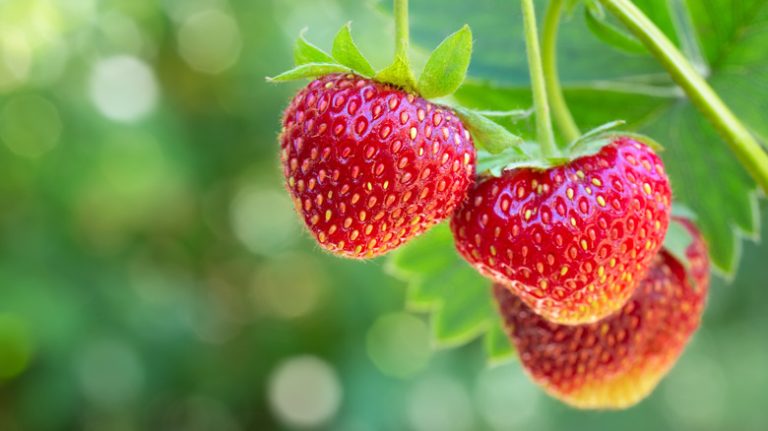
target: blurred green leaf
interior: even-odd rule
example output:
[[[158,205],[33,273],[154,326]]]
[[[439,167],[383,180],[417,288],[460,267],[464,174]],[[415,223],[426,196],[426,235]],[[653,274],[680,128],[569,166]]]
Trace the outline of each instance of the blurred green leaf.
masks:
[[[529,79],[519,2],[500,0],[488,0],[481,2],[447,2],[436,0],[423,0],[410,3],[411,35],[413,42],[422,47],[432,47],[442,39],[446,28],[455,28],[467,23],[473,30],[473,53],[469,71],[470,76],[487,78],[499,83],[516,84],[527,84]],[[630,55],[614,49],[597,39],[588,29],[583,19],[570,19],[565,22],[560,30],[558,61],[561,67],[564,82],[570,82],[599,79],[604,80],[622,79],[628,76],[646,77],[664,73],[663,69],[649,56]],[[635,0],[636,4],[641,8],[676,42],[677,38],[665,0]],[[536,1],[538,11],[542,17],[547,2]],[[383,9],[391,11],[390,1],[378,0]]]
[[[499,325],[490,287],[490,282],[481,276],[464,261],[455,250],[453,236],[447,224],[441,224],[393,253],[388,262],[388,269],[390,273],[407,282],[406,307],[412,311],[430,312],[432,316],[431,326],[435,344],[440,347],[451,347],[464,344],[480,336],[498,338],[498,333],[493,329]],[[502,346],[498,339],[486,340],[486,344],[493,347],[491,359],[498,360],[511,353]]]

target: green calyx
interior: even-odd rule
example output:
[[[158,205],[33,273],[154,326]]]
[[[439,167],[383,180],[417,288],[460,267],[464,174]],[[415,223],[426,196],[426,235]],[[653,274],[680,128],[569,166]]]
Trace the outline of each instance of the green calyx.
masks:
[[[361,52],[352,37],[350,23],[345,24],[339,31],[334,39],[331,52],[327,53],[304,38],[306,29],[301,32],[294,48],[295,67],[274,77],[266,78],[271,82],[283,82],[307,78],[312,79],[333,73],[352,73],[398,87],[427,99],[445,98],[451,96],[464,82],[470,62],[472,51],[472,33],[467,25],[445,38],[430,54],[420,75],[416,77],[412,71],[408,57],[408,29],[407,0],[395,0],[396,48],[394,60],[391,64],[377,71]],[[477,148],[495,155],[510,147],[522,158],[524,154],[517,148],[523,141],[491,118],[512,117],[520,116],[520,111],[502,112],[491,112],[452,106],[473,137]],[[443,104],[452,105],[448,100],[441,100]]]
[[[332,49],[330,54],[307,41],[303,36],[306,30],[302,31],[294,46],[294,55],[295,67],[276,76],[267,78],[271,82],[282,82],[307,78],[315,78],[331,73],[349,72],[399,87],[408,92],[415,93],[427,99],[433,99],[449,96],[455,92],[464,81],[470,61],[472,49],[472,34],[470,28],[466,25],[456,32],[446,37],[430,55],[420,76],[416,78],[410,66],[406,52],[396,52],[393,62],[381,70],[374,69],[355,43],[351,34],[351,26],[348,22],[339,31],[334,39]]]
[[[612,130],[625,124],[625,121],[614,121],[597,127],[585,133],[560,150],[556,155],[550,156],[544,155],[538,142],[528,141],[520,141],[506,147],[498,152],[478,151],[477,172],[482,175],[501,176],[504,171],[522,168],[530,168],[544,170],[569,163],[576,159],[597,154],[606,146],[621,138],[629,138],[646,145],[657,152],[663,151],[663,147],[650,137],[636,133],[623,131]]]

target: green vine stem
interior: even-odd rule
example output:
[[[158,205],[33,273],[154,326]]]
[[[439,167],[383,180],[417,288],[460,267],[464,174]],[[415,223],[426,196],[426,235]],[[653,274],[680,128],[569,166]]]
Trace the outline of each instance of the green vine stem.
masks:
[[[599,0],[607,9],[621,20],[624,24],[649,50],[665,68],[674,80],[682,87],[693,103],[717,129],[741,163],[761,188],[768,194],[768,155],[749,131],[682,54],[653,22],[629,0]]]
[[[542,31],[542,64],[548,90],[549,101],[555,122],[566,141],[573,142],[580,137],[581,133],[566,103],[559,78],[557,66],[557,37],[564,4],[564,0],[551,0],[548,5],[544,19]]]
[[[408,0],[394,0],[395,33],[396,42],[395,49],[395,57],[400,57],[407,65],[408,63],[409,31]]]
[[[533,94],[534,106],[536,114],[537,135],[544,157],[551,158],[555,156],[556,151],[555,142],[547,96],[546,82],[543,69],[533,0],[522,0],[522,7],[528,60]]]

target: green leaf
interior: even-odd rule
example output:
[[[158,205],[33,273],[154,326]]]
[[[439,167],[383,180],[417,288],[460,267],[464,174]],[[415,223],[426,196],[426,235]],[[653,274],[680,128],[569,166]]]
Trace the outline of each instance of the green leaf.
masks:
[[[408,61],[400,56],[396,56],[392,64],[379,72],[375,75],[374,79],[400,87],[410,92],[416,92],[417,86],[411,70]]]
[[[310,63],[320,63],[329,64],[336,63],[332,57],[316,46],[307,41],[304,36],[307,30],[305,27],[300,33],[294,47],[294,57],[295,65],[299,66]]]
[[[658,120],[643,129],[643,133],[653,136],[665,143],[665,151],[662,156],[671,179],[675,198],[688,206],[699,216],[698,224],[710,247],[709,251],[714,265],[726,274],[731,275],[736,269],[741,247],[740,238],[744,233],[756,237],[759,227],[755,185],[719,137],[716,131],[699,113],[696,109],[687,103],[667,107]],[[706,143],[706,149],[702,149],[702,143]]]
[[[431,313],[432,332],[435,344],[440,347],[450,347],[464,344],[481,336],[486,338],[485,344],[493,347],[494,359],[511,356],[511,347],[505,349],[499,339],[499,320],[492,295],[490,283],[466,263],[455,250],[453,237],[447,223],[435,227],[425,234],[392,253],[388,261],[387,268],[390,273],[407,282],[406,307],[411,310]]]
[[[588,27],[594,35],[604,42],[618,49],[631,54],[643,54],[647,53],[646,48],[632,35],[620,29],[608,22],[604,16],[598,16],[592,8],[586,7],[584,13],[586,22]]]
[[[477,148],[483,149],[493,154],[499,153],[510,148],[521,157],[525,155],[520,149],[516,148],[523,143],[523,139],[512,133],[504,127],[474,110],[462,108],[456,108],[456,112],[473,137]]]
[[[472,35],[469,26],[465,25],[458,31],[447,37],[430,55],[418,81],[418,90],[423,97],[428,98],[442,97],[454,93],[464,81],[470,62],[472,50]]]
[[[349,68],[338,64],[322,63],[308,63],[296,67],[288,71],[282,73],[274,77],[268,77],[266,81],[273,82],[283,82],[307,78],[314,78],[332,73],[341,72],[350,72]]]
[[[361,53],[359,49],[352,39],[351,32],[351,23],[346,23],[337,34],[333,42],[332,53],[334,59],[340,63],[350,68],[360,74],[370,77],[374,76],[376,73],[366,58]]]

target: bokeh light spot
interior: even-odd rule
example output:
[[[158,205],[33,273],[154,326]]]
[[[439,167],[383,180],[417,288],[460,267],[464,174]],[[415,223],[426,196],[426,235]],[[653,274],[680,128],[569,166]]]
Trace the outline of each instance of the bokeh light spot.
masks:
[[[213,430],[218,431],[240,431],[244,429],[240,424],[227,405],[220,400],[203,395],[194,395],[186,399],[174,404],[166,411],[163,425],[156,428],[168,430],[201,431]]]
[[[106,117],[117,121],[130,122],[140,119],[154,109],[157,101],[158,89],[154,73],[145,62],[133,56],[120,55],[101,60],[94,66],[90,78],[90,96],[99,111]]]
[[[289,199],[284,192],[275,190],[259,188],[254,186],[246,186],[237,193],[230,207],[231,221],[235,235],[248,249],[257,254],[270,255],[286,248],[292,244],[298,236],[299,228],[294,209]]]
[[[495,430],[524,429],[541,429],[543,417],[538,414],[542,392],[523,372],[519,363],[515,362],[483,370],[477,380],[475,395],[476,406],[482,418]]]
[[[32,50],[26,39],[17,34],[7,34],[0,38],[0,90],[12,88],[24,82],[27,78],[32,60]]]
[[[77,362],[77,372],[84,395],[90,403],[105,408],[119,408],[137,399],[143,388],[145,376],[144,369],[139,357],[132,347],[121,341],[113,339],[96,339],[88,344],[81,352]]]
[[[210,74],[217,74],[229,68],[236,63],[240,53],[242,44],[240,31],[236,21],[228,14],[218,9],[212,9],[193,14],[185,20],[179,29],[178,34],[179,52],[182,58],[195,70]]]
[[[414,431],[459,431],[473,429],[473,413],[467,392],[459,382],[449,376],[432,376],[416,383],[408,395],[408,403],[406,407],[407,420]]]
[[[24,321],[13,315],[7,314],[0,314],[0,379],[9,379],[16,376],[25,370],[32,354],[32,345],[29,332]]]
[[[136,54],[140,53],[144,43],[143,35],[133,19],[121,13],[112,11],[104,15],[101,19],[100,26],[102,32],[111,45],[121,50],[122,52]]]
[[[62,124],[57,108],[49,101],[39,96],[31,95],[16,97],[3,106],[0,115],[0,138],[12,152],[25,157],[39,157],[52,149],[57,143],[61,134]]]
[[[341,402],[342,390],[335,372],[325,361],[313,356],[301,356],[288,359],[279,365],[272,373],[269,384],[268,395],[271,407],[275,415],[287,425],[298,427],[317,427],[329,421],[336,414]]]
[[[692,351],[688,357],[684,357],[680,364],[674,368],[662,385],[665,405],[671,415],[679,424],[681,429],[719,429],[725,413],[727,398],[727,391],[726,382],[720,364],[697,352]]]
[[[405,378],[413,375],[420,371],[426,366],[431,354],[429,331],[426,324],[415,316],[405,313],[394,313],[385,315],[377,319],[367,333],[367,352],[372,361],[382,373],[396,377]]]
[[[306,315],[315,309],[326,286],[328,276],[319,262],[311,255],[300,253],[288,253],[276,257],[257,270],[254,276],[253,297],[256,306],[260,308],[266,307],[268,312],[287,319],[297,318]]]

